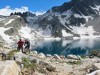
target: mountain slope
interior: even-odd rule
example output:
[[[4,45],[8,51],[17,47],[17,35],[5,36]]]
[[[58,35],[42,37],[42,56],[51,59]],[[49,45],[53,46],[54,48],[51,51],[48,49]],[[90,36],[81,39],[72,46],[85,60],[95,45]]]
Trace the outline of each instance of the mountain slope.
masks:
[[[40,33],[35,31],[35,30],[28,26],[28,23],[21,17],[17,15],[11,15],[13,16],[9,16],[4,19],[0,21],[0,43],[2,44],[11,45],[16,42],[21,38],[25,39],[34,40],[36,37],[38,40],[38,36],[39,37],[43,38],[39,35],[37,34]]]
[[[48,29],[49,30],[51,30],[51,36],[58,37],[66,37],[68,35],[69,37],[69,33],[74,36],[80,36],[87,35],[91,34],[92,35],[98,32],[96,30],[95,32],[92,25],[87,25],[90,27],[86,27],[85,25],[88,21],[89,23],[89,19],[93,20],[99,16],[100,15],[99,11],[100,13],[100,0],[72,0],[72,1],[64,3],[63,5],[54,7],[46,12],[44,15],[37,17],[39,18],[34,21],[36,22],[33,22],[33,26],[36,25],[38,25],[39,28],[43,28],[41,29],[44,30],[44,31]],[[61,35],[65,32],[62,31],[66,31],[66,35]],[[90,30],[92,30],[92,33],[90,33]],[[85,30],[82,32],[80,31]]]

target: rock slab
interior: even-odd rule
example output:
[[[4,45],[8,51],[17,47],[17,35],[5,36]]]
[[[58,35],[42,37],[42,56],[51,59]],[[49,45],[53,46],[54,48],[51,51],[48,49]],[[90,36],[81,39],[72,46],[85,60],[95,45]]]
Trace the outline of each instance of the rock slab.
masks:
[[[95,64],[94,63],[92,67],[93,69],[94,70],[100,70],[100,63],[96,63]]]
[[[19,75],[20,71],[20,69],[16,63],[17,62],[10,60],[6,60],[8,61],[1,61],[0,64],[0,75]]]

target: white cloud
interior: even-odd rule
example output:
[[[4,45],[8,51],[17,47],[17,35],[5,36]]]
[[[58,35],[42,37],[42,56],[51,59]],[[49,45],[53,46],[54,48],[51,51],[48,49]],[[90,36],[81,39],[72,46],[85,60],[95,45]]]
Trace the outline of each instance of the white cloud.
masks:
[[[28,7],[24,7],[12,9],[10,6],[7,6],[1,9],[0,10],[0,15],[9,16],[11,14],[9,13],[20,12],[24,12],[28,11]]]
[[[0,15],[8,16],[12,13],[17,12],[23,12],[21,13],[28,11],[29,11],[28,7],[24,6],[20,8],[16,8],[12,9],[10,6],[6,6],[6,7],[0,9]],[[45,13],[45,11],[39,11],[35,12],[31,12],[37,15],[41,15]]]
[[[40,15],[44,15],[42,14],[46,13],[46,11],[39,11],[35,12],[33,12],[31,13],[38,15],[36,16]]]

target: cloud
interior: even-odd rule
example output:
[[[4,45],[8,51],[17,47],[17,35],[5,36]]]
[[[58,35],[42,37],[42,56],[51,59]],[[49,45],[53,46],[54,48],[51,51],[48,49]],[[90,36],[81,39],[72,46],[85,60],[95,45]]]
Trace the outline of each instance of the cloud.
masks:
[[[24,6],[20,8],[16,8],[12,9],[10,6],[6,6],[6,7],[0,9],[0,15],[8,16],[12,13],[17,12],[21,12],[22,13],[28,11],[29,11],[28,7]],[[39,11],[35,12],[31,12],[37,15],[41,15],[45,13],[45,11]]]
[[[33,12],[31,13],[38,15],[36,16],[40,15],[44,15],[42,14],[46,13],[46,11],[39,11],[35,12]]]
[[[9,6],[7,6],[1,9],[0,10],[0,15],[8,16],[12,13],[17,12],[24,12],[28,11],[28,7],[15,8],[13,9]]]

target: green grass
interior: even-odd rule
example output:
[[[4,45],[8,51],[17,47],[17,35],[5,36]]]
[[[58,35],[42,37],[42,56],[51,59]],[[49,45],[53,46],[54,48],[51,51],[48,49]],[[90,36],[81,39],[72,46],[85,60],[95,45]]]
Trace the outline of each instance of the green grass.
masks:
[[[14,50],[10,51],[7,55],[7,60],[11,60],[15,53],[20,52],[17,50]]]
[[[37,68],[37,64],[34,63],[27,58],[22,58],[22,62],[24,66],[24,68],[31,69],[31,70],[35,70]]]

